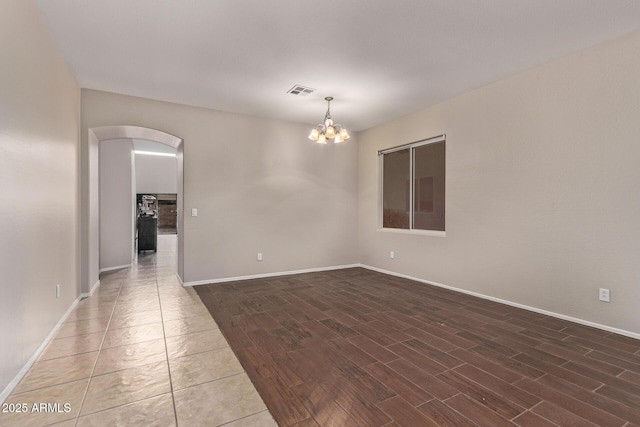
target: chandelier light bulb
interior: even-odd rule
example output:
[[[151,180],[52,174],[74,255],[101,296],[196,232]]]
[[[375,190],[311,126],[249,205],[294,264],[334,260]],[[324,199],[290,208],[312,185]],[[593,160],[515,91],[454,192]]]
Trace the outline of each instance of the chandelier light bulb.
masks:
[[[327,138],[334,138],[335,136],[336,135],[334,126],[328,124],[325,134]]]
[[[314,128],[309,135],[308,138],[314,141],[317,141],[319,137],[319,132],[317,128]]]
[[[324,144],[328,143],[326,137],[324,133],[323,133],[321,134],[320,134],[317,140],[317,143]]]

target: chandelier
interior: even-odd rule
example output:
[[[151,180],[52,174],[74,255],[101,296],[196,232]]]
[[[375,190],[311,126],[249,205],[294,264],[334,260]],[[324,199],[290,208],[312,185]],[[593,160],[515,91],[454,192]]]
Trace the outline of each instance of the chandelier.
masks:
[[[316,125],[309,135],[308,138],[321,144],[326,144],[328,139],[333,139],[335,144],[345,141],[350,138],[350,137],[346,129],[339,124],[334,124],[330,112],[330,103],[333,99],[333,97],[325,97],[325,99],[328,103],[327,111],[324,120],[324,124],[320,124]]]

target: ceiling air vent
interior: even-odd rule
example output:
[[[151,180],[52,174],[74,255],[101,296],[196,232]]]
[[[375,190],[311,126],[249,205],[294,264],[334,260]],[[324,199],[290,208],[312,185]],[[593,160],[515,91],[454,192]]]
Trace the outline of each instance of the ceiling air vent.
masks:
[[[302,96],[306,96],[314,92],[316,90],[311,88],[310,88],[299,85],[294,85],[291,89],[286,92],[289,93],[293,95]]]

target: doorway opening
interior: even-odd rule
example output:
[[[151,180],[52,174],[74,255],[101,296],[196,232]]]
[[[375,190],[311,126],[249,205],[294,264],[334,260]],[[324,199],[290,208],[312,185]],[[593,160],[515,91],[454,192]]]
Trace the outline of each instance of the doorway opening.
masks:
[[[100,264],[101,255],[100,250],[101,244],[100,185],[100,148],[102,143],[114,140],[130,139],[134,140],[138,139],[163,144],[175,150],[176,167],[177,171],[175,193],[168,193],[175,195],[175,228],[177,235],[177,247],[176,274],[182,283],[184,275],[184,243],[183,192],[183,140],[176,136],[158,130],[135,126],[122,125],[120,126],[107,126],[90,128],[88,138],[87,167],[82,174],[87,184],[83,191],[84,200],[82,216],[81,266],[81,293],[85,296],[90,296],[99,284],[99,273],[105,269]],[[135,215],[136,192],[133,186],[136,179],[132,179],[131,190],[132,197],[131,214]],[[131,251],[131,263],[135,254],[135,241],[130,245]]]

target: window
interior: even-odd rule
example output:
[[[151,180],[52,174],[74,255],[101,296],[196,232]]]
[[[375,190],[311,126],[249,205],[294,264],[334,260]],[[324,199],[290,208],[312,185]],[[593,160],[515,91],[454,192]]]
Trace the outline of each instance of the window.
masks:
[[[381,216],[382,228],[395,229],[445,231],[445,135],[401,146],[379,151],[381,166],[382,211]]]

